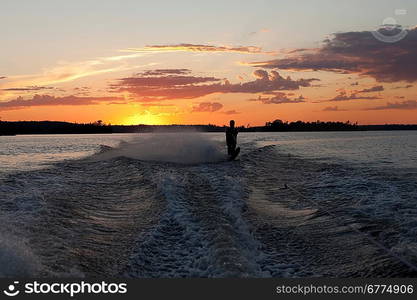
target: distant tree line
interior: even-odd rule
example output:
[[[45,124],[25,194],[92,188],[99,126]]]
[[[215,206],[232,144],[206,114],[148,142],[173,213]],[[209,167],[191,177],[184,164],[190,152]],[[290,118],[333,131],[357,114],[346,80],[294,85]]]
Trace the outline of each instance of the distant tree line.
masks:
[[[190,131],[216,132],[224,131],[226,127],[209,124],[207,125],[181,125],[177,124],[167,125],[146,125],[140,124],[142,125],[113,125],[111,126],[114,133],[126,133],[145,132],[143,133],[150,132],[167,132]]]
[[[253,127],[247,128],[251,131],[351,131],[360,129],[357,123],[351,123],[350,121],[344,122],[321,122],[323,121],[307,122],[300,121],[292,122],[285,122],[278,119],[271,122],[265,123],[265,126],[257,127]]]
[[[105,124],[103,121],[99,120],[91,123],[77,123],[46,121],[19,121],[15,122],[5,121],[0,121],[0,135],[31,134],[80,134],[103,133],[133,133],[156,132],[196,131],[211,132],[225,132],[225,126],[219,126],[211,124],[205,125],[117,125]],[[323,121],[307,122],[300,121],[292,122],[286,122],[278,119],[271,122],[267,122],[264,126],[244,126],[238,127],[239,131],[244,132],[270,132],[293,131],[346,131],[369,130],[417,130],[417,125],[385,124],[387,125],[358,125],[357,123],[345,122],[321,122]]]
[[[417,130],[417,124],[385,124],[383,125],[361,125],[358,127],[362,130],[407,130]]]
[[[45,121],[18,121],[16,122],[0,121],[0,135],[30,134],[79,134],[102,133],[112,133],[112,129],[111,125],[106,125],[100,120],[92,123],[71,123],[67,122]]]

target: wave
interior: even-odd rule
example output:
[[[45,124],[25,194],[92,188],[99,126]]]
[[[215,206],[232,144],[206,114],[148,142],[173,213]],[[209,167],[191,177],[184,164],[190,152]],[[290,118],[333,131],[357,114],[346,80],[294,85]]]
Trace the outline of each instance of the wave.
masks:
[[[0,278],[9,277],[23,277],[36,276],[40,273],[41,267],[39,263],[38,259],[33,253],[28,245],[24,242],[20,240],[16,240],[16,238],[10,235],[1,234],[0,237]]]
[[[102,146],[99,153],[93,157],[94,160],[104,160],[122,156],[134,159],[147,161],[168,162],[186,164],[211,163],[225,161],[227,157],[225,153],[224,144],[220,142],[209,139],[206,135],[194,132],[182,132],[178,133],[158,133],[146,136],[141,136],[128,142],[122,142],[118,147],[114,148],[106,146]]]
[[[30,276],[76,276],[171,277],[294,277],[317,276],[346,277],[371,276],[415,276],[400,262],[366,240],[350,226],[358,228],[367,234],[376,234],[378,239],[413,262],[415,258],[406,254],[414,247],[415,235],[405,225],[414,225],[412,205],[396,199],[401,212],[410,212],[406,220],[389,215],[382,220],[379,216],[393,212],[383,211],[386,202],[371,195],[378,189],[382,196],[381,183],[388,180],[374,177],[363,183],[366,174],[344,166],[308,160],[283,153],[277,146],[256,147],[254,143],[242,144],[242,153],[237,161],[225,161],[225,152],[220,143],[196,133],[179,134],[157,134],[122,143],[117,147],[102,147],[100,151],[89,158],[62,162],[49,169],[16,173],[4,179],[0,188],[0,208],[0,217],[11,233],[0,237],[0,263],[6,263],[1,277],[19,274]],[[365,216],[356,210],[360,204],[362,209],[372,212]],[[358,202],[359,195],[374,200]]]
[[[158,224],[154,229],[137,241],[135,250],[123,275],[130,277],[259,277],[270,275],[263,272],[257,262],[262,256],[258,242],[254,240],[245,221],[242,216],[242,212],[247,194],[244,187],[241,167],[237,164],[200,165],[188,168],[163,168],[154,177],[166,203],[166,208]]]

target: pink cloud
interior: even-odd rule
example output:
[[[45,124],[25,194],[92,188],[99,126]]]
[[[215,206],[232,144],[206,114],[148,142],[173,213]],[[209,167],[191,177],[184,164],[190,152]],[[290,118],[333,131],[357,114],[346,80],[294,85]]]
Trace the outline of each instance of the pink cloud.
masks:
[[[214,112],[219,110],[223,108],[223,106],[221,103],[215,102],[202,102],[192,108],[192,112]]]
[[[344,109],[341,109],[337,106],[328,106],[330,107],[326,107],[321,111],[330,111],[334,112],[341,111],[348,111]]]
[[[58,97],[47,95],[35,95],[30,99],[23,99],[23,97],[19,97],[13,100],[8,101],[4,102],[0,102],[0,110],[11,110],[20,109],[28,107],[39,106],[47,106],[66,105],[70,106],[81,105],[91,105],[98,104],[102,102],[107,102],[120,101],[124,99],[120,97],[78,97],[73,95],[62,97]]]
[[[308,50],[302,49],[287,57],[273,60],[249,63],[251,65],[255,67],[272,68],[292,70],[304,70],[325,71],[341,73],[356,73],[360,75],[372,77],[381,82],[394,82],[403,81],[412,82],[417,81],[417,27],[409,30],[405,38],[395,43],[385,43],[378,40],[369,31],[357,32],[346,32],[334,34],[333,38],[325,40],[324,44],[321,48]]]
[[[339,94],[332,98],[327,101],[340,101],[359,100],[374,100],[381,99],[381,97],[373,96],[366,96],[356,95],[360,92],[353,92],[353,93],[349,95],[344,91],[343,90],[339,92]]]
[[[264,104],[284,104],[297,103],[301,103],[306,102],[304,97],[301,94],[300,96],[296,98],[291,98],[287,97],[292,93],[286,94],[282,92],[275,92],[272,97],[265,97],[259,96],[258,98],[250,99],[248,100],[251,101],[256,101],[260,102]]]
[[[166,100],[175,99],[192,99],[216,93],[260,93],[273,92],[283,90],[296,90],[302,87],[309,87],[313,81],[319,81],[316,78],[302,79],[295,80],[290,77],[283,78],[277,71],[268,72],[260,69],[253,72],[255,80],[233,84],[227,80],[211,77],[203,77],[188,75],[173,75],[151,76],[144,76],[143,73],[135,76],[120,79],[114,84],[110,85],[110,91],[115,92],[128,92],[136,97],[136,101],[141,102]]]
[[[130,48],[126,51],[137,52],[171,52],[175,51],[196,52],[234,52],[238,53],[259,54],[275,54],[275,52],[263,51],[261,47],[251,46],[220,46],[212,45],[196,44],[180,43],[182,44],[162,45],[152,45],[146,46],[142,48]]]
[[[366,110],[417,110],[417,101],[415,100],[405,100],[407,101],[395,102],[388,102],[386,105],[369,108],[365,109]]]
[[[235,110],[229,110],[227,111],[222,112],[227,115],[230,115],[239,114],[241,113]]]

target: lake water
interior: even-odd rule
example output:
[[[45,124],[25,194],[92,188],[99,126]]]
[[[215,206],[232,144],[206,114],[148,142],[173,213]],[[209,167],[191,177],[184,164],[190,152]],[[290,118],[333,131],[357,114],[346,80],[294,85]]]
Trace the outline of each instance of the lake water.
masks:
[[[48,276],[201,277],[293,277],[319,276],[342,277],[415,277],[417,273],[417,131],[379,131],[375,132],[240,133],[238,139],[241,153],[236,161],[227,161],[223,134],[216,133],[63,135],[0,136],[0,276]]]

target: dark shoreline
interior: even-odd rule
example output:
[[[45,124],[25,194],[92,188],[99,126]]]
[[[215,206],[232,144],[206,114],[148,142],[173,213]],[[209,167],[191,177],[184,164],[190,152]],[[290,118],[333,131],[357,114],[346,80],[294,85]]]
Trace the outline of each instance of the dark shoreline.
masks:
[[[116,125],[104,124],[100,122],[88,123],[77,123],[46,121],[20,121],[14,122],[4,121],[0,121],[0,136],[8,136],[30,134],[90,134],[133,133],[166,132],[192,131],[209,132],[224,132],[226,126],[219,126],[210,124],[206,125]],[[300,121],[288,123],[277,120],[276,121],[267,123],[263,126],[246,127],[242,126],[238,128],[240,132],[318,132],[341,131],[383,131],[406,130],[417,130],[417,124],[411,124],[407,125],[399,124],[371,125],[359,125],[355,123],[345,122],[304,122]]]

